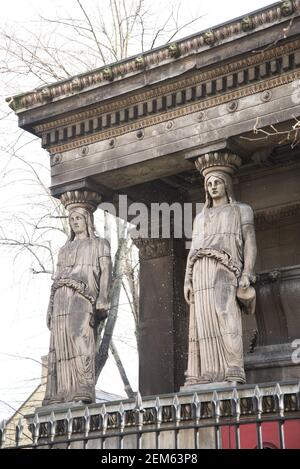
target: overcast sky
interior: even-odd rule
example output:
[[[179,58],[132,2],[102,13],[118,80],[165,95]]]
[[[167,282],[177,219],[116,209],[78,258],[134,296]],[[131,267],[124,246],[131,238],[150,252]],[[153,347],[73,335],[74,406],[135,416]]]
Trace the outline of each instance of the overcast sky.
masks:
[[[49,339],[49,334],[46,327],[45,318],[50,285],[49,278],[37,278],[32,276],[24,264],[24,259],[20,265],[19,259],[14,260],[11,253],[1,251],[0,289],[0,420],[9,417],[13,412],[29,395],[39,382],[41,372],[40,357],[48,353]],[[215,25],[273,3],[265,0],[238,1],[234,0],[221,0],[207,1],[183,0],[184,11],[188,15],[197,6],[198,10],[203,16],[198,28],[199,30]],[[35,0],[9,0],[1,3],[1,26],[9,25],[14,22],[34,28],[38,18],[38,12],[48,17],[54,16],[61,8],[72,10],[73,0],[53,0],[49,1]],[[119,321],[118,329],[121,338],[121,330],[126,331],[124,339],[120,338],[119,347],[131,365],[128,370],[132,386],[137,390],[137,362],[134,351],[132,338],[127,340],[127,336],[133,336],[133,325],[130,320],[126,307],[122,305],[122,314]],[[122,384],[111,358],[97,386],[106,391],[124,395]],[[16,183],[13,188],[1,188],[0,211],[13,210],[14,202],[17,197],[22,197],[27,189],[20,183]],[[154,0],[151,2],[162,12],[168,8],[168,1]],[[18,122],[14,119],[9,122],[8,132],[16,132]],[[41,158],[48,164],[47,156],[41,154]],[[5,90],[0,90],[0,95],[5,96]],[[1,135],[2,143],[7,136]]]

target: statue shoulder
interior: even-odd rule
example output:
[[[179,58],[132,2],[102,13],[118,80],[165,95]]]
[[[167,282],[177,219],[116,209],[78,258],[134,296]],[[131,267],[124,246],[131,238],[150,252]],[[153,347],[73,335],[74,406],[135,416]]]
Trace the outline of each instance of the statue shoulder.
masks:
[[[242,225],[249,224],[254,224],[254,214],[253,210],[251,206],[247,204],[239,202],[237,202],[237,205],[239,208],[241,216],[241,221]]]
[[[200,220],[202,220],[204,214],[203,212],[203,208],[195,217],[193,223],[194,227],[195,227],[199,224]]]

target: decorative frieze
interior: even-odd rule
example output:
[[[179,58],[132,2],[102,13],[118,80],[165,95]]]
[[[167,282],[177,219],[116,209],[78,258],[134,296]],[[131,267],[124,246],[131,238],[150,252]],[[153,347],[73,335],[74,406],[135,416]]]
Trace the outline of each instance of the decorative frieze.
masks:
[[[151,67],[177,59],[181,56],[186,56],[204,51],[208,47],[212,47],[219,44],[223,41],[245,34],[260,27],[284,20],[299,10],[299,0],[289,1],[284,2],[280,5],[276,5],[241,19],[236,20],[220,27],[199,34],[183,40],[171,45],[164,46],[157,50],[148,52],[139,57],[115,64],[110,67],[105,66],[94,71],[39,90],[10,98],[8,98],[9,106],[16,112],[25,110],[42,105],[47,101],[60,99],[79,91],[92,89],[108,81],[118,78],[122,78],[129,74],[137,72],[144,68]]]
[[[240,60],[206,71],[200,71],[188,78],[179,80],[168,84],[155,87],[148,91],[137,93],[131,96],[98,106],[90,110],[81,112],[59,119],[54,120],[34,127],[36,133],[45,132],[55,128],[70,125],[82,121],[86,121],[92,119],[96,119],[99,115],[104,116],[124,109],[124,115],[120,115],[120,119],[116,116],[116,123],[126,120],[127,114],[125,109],[133,107],[140,104],[140,115],[144,102],[148,101],[147,113],[154,113],[158,111],[157,104],[151,102],[160,96],[166,96],[170,95],[172,100],[167,107],[169,108],[171,103],[176,105],[182,104],[180,95],[176,95],[176,104],[174,101],[173,93],[186,92],[187,101],[195,101],[195,98],[201,98],[202,89],[197,89],[195,94],[193,87],[201,84],[210,83],[217,79],[219,84],[222,84],[220,91],[228,91],[233,88],[263,79],[274,75],[277,67],[282,63],[278,72],[281,73],[300,67],[300,40],[297,40],[256,54],[252,54]],[[98,126],[98,131],[108,124],[102,121],[102,128],[97,119],[94,125]],[[128,120],[135,116],[130,114],[128,109]],[[240,80],[238,81],[234,74],[240,74]],[[211,84],[210,87],[213,92],[215,85]],[[275,65],[274,66],[271,74],[271,63]],[[241,77],[246,78],[244,83]],[[223,90],[223,81],[226,86]],[[244,73],[244,69],[249,71]],[[225,82],[226,77],[227,85]]]
[[[131,123],[118,126],[111,126],[106,130],[88,135],[82,131],[82,135],[75,138],[67,143],[60,142],[55,130],[43,137],[44,146],[51,153],[56,153],[70,150],[85,145],[117,137],[140,129],[145,128],[207,109],[224,104],[228,102],[261,92],[267,89],[283,85],[300,78],[300,70],[285,75],[282,75],[270,80],[246,87],[241,88],[227,94],[221,94],[218,96],[195,103],[191,103],[185,106],[180,107],[165,113],[162,109],[156,109],[156,114],[148,117],[137,119],[135,123],[133,118]]]

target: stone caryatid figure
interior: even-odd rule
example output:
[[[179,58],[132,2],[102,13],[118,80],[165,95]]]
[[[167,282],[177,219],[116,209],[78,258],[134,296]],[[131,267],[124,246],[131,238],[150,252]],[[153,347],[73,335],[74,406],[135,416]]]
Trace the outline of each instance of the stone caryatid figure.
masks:
[[[243,352],[241,311],[254,314],[255,304],[255,291],[251,284],[255,281],[254,272],[256,257],[256,246],[253,211],[250,206],[236,201],[233,192],[232,175],[242,162],[238,156],[228,153],[214,153],[198,158],[196,165],[204,177],[206,200],[202,212],[196,216],[194,223],[191,249],[188,256],[185,283],[185,297],[190,306],[189,346],[188,366],[185,386],[214,382],[226,382],[245,383]]]
[[[63,194],[61,200],[69,212],[70,235],[66,243],[59,251],[56,274],[53,282],[47,316],[47,324],[51,332],[48,360],[48,372],[46,392],[43,405],[66,402],[80,401],[90,403],[95,401],[95,341],[97,324],[106,318],[109,308],[109,295],[111,284],[111,266],[110,247],[107,241],[95,235],[93,212],[100,201],[96,193],[85,191],[75,191]]]

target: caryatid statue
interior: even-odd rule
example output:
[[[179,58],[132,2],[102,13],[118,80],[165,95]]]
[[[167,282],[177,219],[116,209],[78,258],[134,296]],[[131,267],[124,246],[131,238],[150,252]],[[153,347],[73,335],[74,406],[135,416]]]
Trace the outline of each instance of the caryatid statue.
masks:
[[[206,200],[203,210],[196,216],[194,223],[191,248],[188,256],[184,289],[186,300],[190,306],[189,347],[188,366],[185,385],[194,385],[203,383],[222,382],[245,383],[245,377],[243,353],[241,310],[252,315],[255,310],[255,291],[251,284],[255,282],[254,270],[257,252],[252,208],[248,205],[236,201],[233,193],[232,174],[242,164],[239,157],[229,153],[211,153],[197,159],[196,166],[204,177]]]
[[[75,191],[63,194],[61,200],[69,212],[70,235],[66,243],[59,251],[56,274],[53,282],[47,315],[47,325],[51,332],[48,360],[48,372],[46,392],[43,405],[65,402],[81,401],[85,403],[95,402],[95,342],[97,325],[108,316],[109,304],[109,296],[111,285],[111,267],[110,244],[104,239],[96,236],[94,224],[93,213],[100,201],[99,197],[95,192],[81,191]]]

